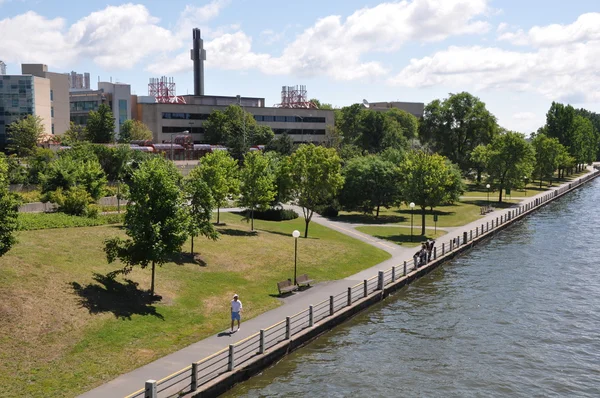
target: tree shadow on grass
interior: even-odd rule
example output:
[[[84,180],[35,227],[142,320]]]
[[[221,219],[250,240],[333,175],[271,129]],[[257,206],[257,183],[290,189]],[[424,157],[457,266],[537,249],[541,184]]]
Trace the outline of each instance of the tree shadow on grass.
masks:
[[[156,309],[152,304],[158,302],[163,298],[160,296],[152,296],[149,291],[138,289],[138,283],[126,278],[123,283],[115,279],[116,272],[105,275],[94,273],[93,279],[98,283],[91,283],[84,287],[76,282],[71,282],[70,284],[75,293],[79,296],[79,305],[89,310],[89,314],[98,314],[110,312],[117,318],[124,319],[131,319],[131,315],[151,315],[164,320],[164,318]]]
[[[255,236],[259,233],[255,230],[256,231],[247,231],[236,229],[229,228],[226,228],[222,229],[217,229],[220,234],[231,236]]]
[[[372,224],[377,225],[377,224],[400,223],[404,222],[409,219],[403,215],[381,215],[376,218],[375,215],[370,214],[353,213],[349,214],[340,214],[335,217],[324,217],[331,221],[336,221],[345,223],[358,224]]]
[[[488,202],[487,200],[478,200],[472,199],[474,200],[463,200],[462,203],[475,205],[478,206],[483,207],[488,205],[488,204],[495,208],[502,209],[504,209],[516,206],[518,204],[503,202],[501,203],[493,201]]]
[[[435,238],[427,236],[419,235],[413,235],[411,239],[411,235],[406,235],[400,234],[398,235],[389,235],[385,236],[379,235],[371,235],[374,237],[382,240],[386,240],[400,245],[404,243],[416,243],[425,242],[430,239],[435,240]]]
[[[169,259],[172,262],[178,265],[182,265],[189,264],[198,265],[202,267],[206,267],[208,265],[205,260],[201,257],[199,253],[194,252],[193,254],[188,252],[181,252],[172,255]]]

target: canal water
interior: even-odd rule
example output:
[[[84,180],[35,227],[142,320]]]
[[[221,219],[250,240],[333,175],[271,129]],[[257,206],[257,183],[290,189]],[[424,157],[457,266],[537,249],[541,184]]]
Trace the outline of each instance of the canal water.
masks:
[[[600,397],[600,247],[598,240],[600,232],[600,179],[542,209],[394,295],[377,306],[292,354],[270,369],[231,390],[226,397],[503,397],[508,396],[531,397]]]

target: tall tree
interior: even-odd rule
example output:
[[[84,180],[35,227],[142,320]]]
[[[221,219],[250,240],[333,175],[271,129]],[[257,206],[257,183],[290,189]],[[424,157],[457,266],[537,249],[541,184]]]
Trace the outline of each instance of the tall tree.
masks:
[[[202,168],[198,166],[190,172],[185,181],[184,190],[188,213],[188,231],[191,238],[191,254],[194,255],[194,237],[201,235],[213,240],[218,239],[218,234],[211,222],[212,213],[215,203],[210,190],[207,184],[203,179]]]
[[[155,286],[155,267],[169,261],[174,254],[180,252],[182,246],[186,240],[189,225],[185,208],[184,197],[180,188],[182,176],[173,163],[159,157],[154,157],[141,164],[139,168],[133,172],[130,194],[131,201],[127,208],[124,225],[128,239],[122,239],[118,237],[106,240],[104,248],[109,264],[118,259],[124,263],[124,273],[130,272],[135,265],[145,268],[151,264],[152,276],[150,292],[154,296]]]
[[[536,134],[531,143],[535,152],[535,163],[533,173],[539,178],[540,188],[542,187],[544,178],[550,181],[555,171],[559,166],[560,157],[562,153],[566,153],[566,150],[563,145],[559,142],[557,138],[552,138],[548,137],[544,134]]]
[[[198,173],[200,173],[202,180],[206,182],[217,207],[217,224],[220,224],[220,208],[224,205],[227,198],[231,195],[238,193],[239,189],[239,179],[237,162],[225,151],[216,151],[207,155],[200,160]]]
[[[8,188],[9,183],[8,178],[8,165],[4,154],[0,153],[0,257],[9,251],[16,241],[14,234],[18,227],[17,216],[17,203],[13,196],[10,192]]]
[[[74,122],[70,122],[70,127],[63,135],[63,143],[67,145],[73,145],[80,142],[87,141],[88,139],[88,135],[86,127],[82,125],[75,124]]]
[[[336,127],[344,138],[345,143],[349,144],[353,144],[356,139],[361,135],[362,119],[365,113],[365,108],[360,104],[353,104],[353,105],[345,107],[339,110],[335,110],[335,125]]]
[[[97,111],[90,111],[86,127],[88,132],[88,137],[91,142],[96,143],[112,143],[114,140],[115,122],[113,114],[109,106],[105,104],[101,104]]]
[[[573,138],[573,152],[579,164],[590,164],[596,159],[598,146],[598,136],[591,121],[583,116],[575,115],[573,122],[574,137]]]
[[[402,129],[405,137],[410,140],[418,138],[418,130],[419,122],[417,118],[413,115],[403,110],[394,108],[388,111],[387,114],[390,117],[396,120]]]
[[[274,139],[267,145],[266,150],[269,151],[274,151],[282,155],[289,155],[293,152],[294,146],[293,139],[286,133],[284,133],[278,137]]]
[[[20,120],[15,121],[9,125],[7,129],[8,135],[8,150],[15,153],[21,157],[26,157],[32,154],[41,138],[44,134],[44,129],[42,117],[31,115],[28,116]]]
[[[325,148],[320,146],[302,144],[291,157],[292,163],[293,195],[302,209],[305,220],[305,228],[304,237],[308,237],[308,228],[316,207],[320,205],[328,203],[337,193],[343,184],[343,177],[341,174],[341,160],[336,151],[332,148]]]
[[[251,230],[254,231],[254,211],[268,208],[275,197],[275,177],[269,162],[269,158],[258,151],[246,153],[244,161],[244,165],[241,171],[241,181],[239,205],[248,209],[251,216]]]
[[[466,92],[451,95],[442,101],[434,100],[425,107],[424,116],[420,126],[420,137],[423,142],[430,145],[433,150],[448,158],[454,163],[458,165],[464,173],[474,166],[469,155],[477,145],[485,145],[491,142],[498,130],[495,116],[488,111],[484,103],[478,98]]]
[[[380,208],[384,207],[388,208],[399,202],[400,198],[400,177],[398,168],[392,162],[383,160],[380,156],[371,155],[364,157],[359,157],[351,160],[345,165],[343,170],[344,180],[344,185],[340,193],[340,204],[345,208],[349,210],[359,210],[371,214],[375,208],[376,218],[379,216]]]
[[[142,122],[138,120],[131,120],[131,119],[124,122],[120,129],[119,138],[119,142],[124,143],[128,143],[135,140],[152,140],[153,136],[152,131]]]
[[[204,129],[204,138],[206,142],[212,145],[222,144],[226,144],[226,138],[228,134],[228,126],[227,125],[228,119],[226,115],[223,111],[216,110],[211,112],[207,120],[203,125]]]
[[[401,192],[406,203],[414,202],[421,210],[421,236],[426,234],[426,208],[433,208],[442,204],[452,203],[458,200],[464,189],[459,170],[446,158],[438,154],[429,154],[423,151],[410,151],[405,159],[399,166],[399,171],[401,178]]]
[[[546,130],[545,132],[548,137],[557,138],[562,145],[564,145],[571,155],[575,157],[575,150],[574,146],[575,140],[574,129],[575,109],[570,105],[566,106],[560,103],[552,102],[551,106],[546,115]]]
[[[398,149],[405,148],[407,141],[403,134],[403,130],[401,126],[394,117],[390,116],[386,113],[372,110],[364,110],[361,122],[361,130],[359,138],[356,142],[366,151],[370,153],[377,153],[387,148],[394,148]]]
[[[496,137],[488,146],[488,162],[487,167],[490,183],[499,189],[499,202],[502,202],[503,189],[512,188],[522,185],[523,176],[530,176],[533,170],[535,161],[535,153],[533,147],[526,140],[523,134],[512,132],[507,132]]]
[[[293,184],[291,173],[291,168],[292,166],[290,157],[274,152],[268,152],[264,154],[269,160],[270,167],[274,176],[275,188],[276,193],[272,203],[273,207],[286,202],[291,199]]]

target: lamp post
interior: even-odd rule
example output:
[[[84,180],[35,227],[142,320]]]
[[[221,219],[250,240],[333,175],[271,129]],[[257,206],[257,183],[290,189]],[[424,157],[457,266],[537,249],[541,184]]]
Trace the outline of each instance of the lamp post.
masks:
[[[298,237],[300,236],[300,232],[298,230],[294,230],[292,233],[292,235],[295,240],[295,245],[294,264],[294,285],[298,284],[297,283],[297,245]]]
[[[490,184],[488,184],[486,185],[487,191],[487,204],[489,207],[490,199],[489,201],[489,196]]]
[[[173,136],[179,133],[172,133],[170,134],[171,138],[171,160],[174,161],[173,146]],[[189,134],[189,132],[190,131],[186,130],[182,132],[180,133],[182,134]]]
[[[415,203],[413,202],[412,201],[409,205],[409,206],[411,210],[411,243],[413,240],[413,219]]]
[[[525,186],[525,195],[527,198],[527,187],[528,177],[526,176],[524,176]]]

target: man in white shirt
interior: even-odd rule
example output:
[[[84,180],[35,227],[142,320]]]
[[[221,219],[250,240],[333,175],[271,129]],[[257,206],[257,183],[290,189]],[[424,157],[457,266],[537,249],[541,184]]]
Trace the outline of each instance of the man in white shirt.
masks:
[[[234,329],[234,321],[237,320],[237,326],[238,326],[236,331],[239,331],[240,329],[241,311],[243,307],[241,302],[237,294],[234,294],[233,299],[231,302],[231,330],[232,334],[234,332],[233,327]]]

